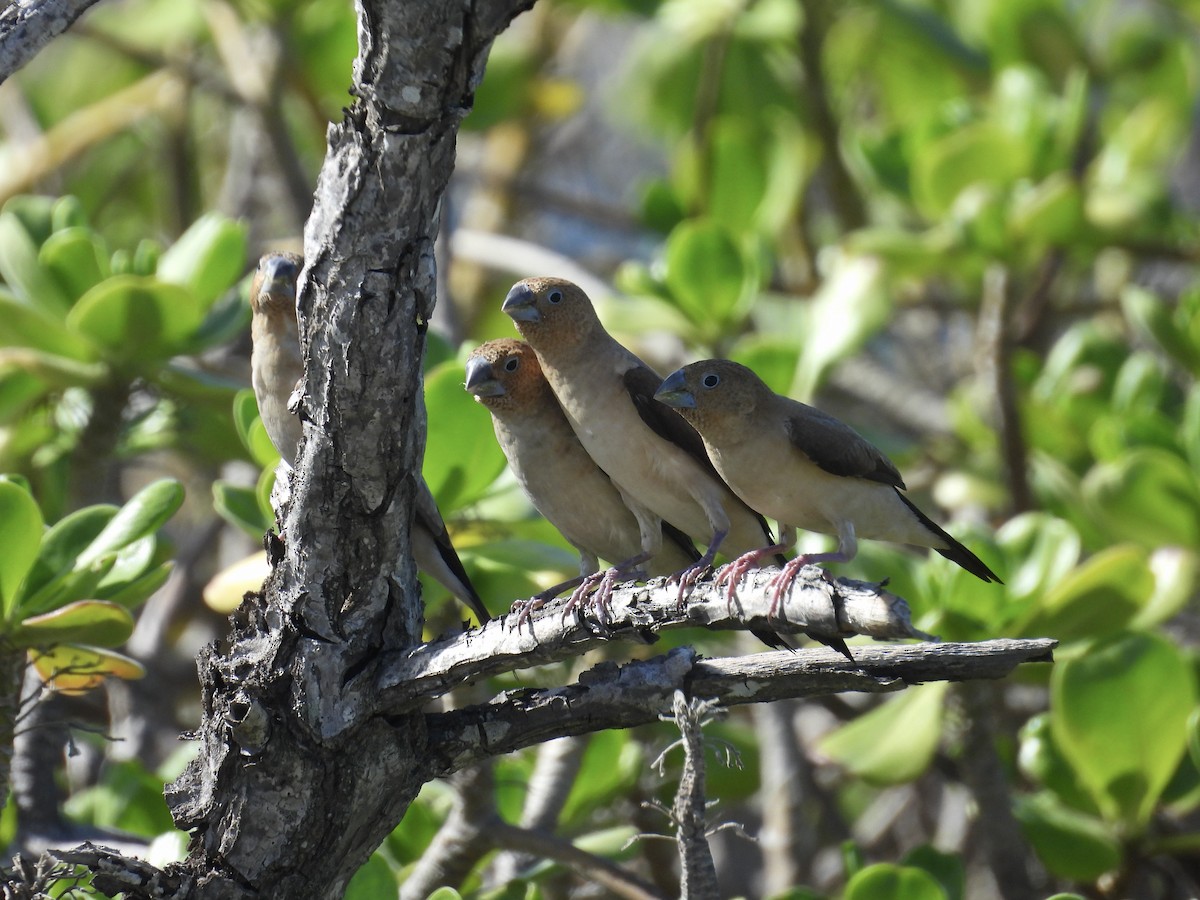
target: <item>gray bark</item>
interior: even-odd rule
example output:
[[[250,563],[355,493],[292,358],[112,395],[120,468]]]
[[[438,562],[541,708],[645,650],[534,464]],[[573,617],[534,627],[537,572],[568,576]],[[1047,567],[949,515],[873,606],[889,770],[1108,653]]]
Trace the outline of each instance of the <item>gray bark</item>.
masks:
[[[435,297],[433,249],[440,199],[452,169],[458,125],[471,104],[491,40],[533,0],[363,2],[357,3],[360,51],[354,67],[354,103],[341,124],[330,127],[327,152],[305,236],[307,265],[298,300],[308,373],[300,409],[306,431],[282,528],[284,553],[260,597],[243,605],[225,644],[205,650],[199,662],[204,708],[200,755],[166,793],[177,824],[193,833],[192,854],[183,866],[188,897],[334,898],[397,822],[430,774],[423,716],[376,716],[373,675],[382,650],[416,645],[423,617],[409,551],[411,503],[424,437],[424,415],[418,403],[424,331]]]
[[[44,46],[71,26],[96,0],[17,0],[0,9],[0,83],[32,59]]]

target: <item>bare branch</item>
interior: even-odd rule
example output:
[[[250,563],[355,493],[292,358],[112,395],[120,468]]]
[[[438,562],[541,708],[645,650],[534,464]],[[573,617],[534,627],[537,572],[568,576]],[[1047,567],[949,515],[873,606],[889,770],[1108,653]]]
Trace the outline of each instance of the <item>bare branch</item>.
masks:
[[[1050,662],[1055,640],[1037,639],[855,648],[856,663],[827,648],[791,652],[783,651],[704,661],[692,648],[677,648],[666,655],[621,666],[606,662],[583,674],[577,683],[560,688],[506,692],[487,704],[426,716],[432,774],[443,776],[488,757],[521,749],[555,737],[647,724],[671,709],[675,690],[682,690],[691,697],[716,699],[723,706],[823,695],[844,691],[884,692],[899,690],[908,684],[939,680],[955,681],[1003,678],[1022,662]]]
[[[829,638],[863,635],[879,639],[930,638],[912,626],[907,602],[874,584],[846,579],[832,580],[818,567],[807,567],[781,602],[778,619],[767,620],[770,603],[769,580],[778,570],[767,568],[752,573],[743,581],[735,610],[728,609],[723,589],[710,580],[699,583],[682,610],[677,606],[675,589],[659,578],[644,586],[626,586],[616,590],[604,625],[592,615],[563,621],[564,600],[548,606],[518,630],[511,615],[451,639],[418,646],[384,662],[377,681],[377,695],[381,708],[393,712],[418,706],[458,684],[517,669],[575,657],[614,638],[648,643],[660,629],[687,627],[722,629],[770,628],[782,633],[804,632]]]
[[[7,4],[0,12],[0,83],[32,59],[42,48],[72,25],[96,0],[20,0]]]
[[[701,720],[713,705],[713,701],[688,700],[682,691],[676,691],[673,698],[673,718],[680,730],[685,759],[671,815],[676,828],[681,868],[681,896],[692,898],[717,898],[718,894],[716,870],[707,838],[704,743]]]

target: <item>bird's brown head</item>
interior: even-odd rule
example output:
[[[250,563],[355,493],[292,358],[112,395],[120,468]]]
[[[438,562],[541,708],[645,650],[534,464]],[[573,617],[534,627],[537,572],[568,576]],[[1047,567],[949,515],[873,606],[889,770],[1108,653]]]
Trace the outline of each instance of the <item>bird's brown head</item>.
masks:
[[[303,266],[303,257],[296,253],[272,252],[261,257],[252,281],[250,291],[250,302],[254,313],[290,313],[295,316],[297,282]]]
[[[772,394],[769,388],[750,368],[725,359],[710,359],[695,362],[677,370],[665,379],[655,394],[655,399],[674,408],[703,435],[725,427],[740,428],[739,420],[752,415],[760,400]]]
[[[528,407],[550,396],[550,388],[543,375],[536,355],[530,345],[520,340],[505,338],[486,342],[472,352],[466,364],[465,389],[474,395],[476,401],[497,413]]]
[[[568,280],[550,277],[536,277],[525,279],[515,284],[508,292],[501,309],[512,318],[519,332],[540,352],[553,348],[579,344],[587,340],[601,326],[591,301],[583,290]]]

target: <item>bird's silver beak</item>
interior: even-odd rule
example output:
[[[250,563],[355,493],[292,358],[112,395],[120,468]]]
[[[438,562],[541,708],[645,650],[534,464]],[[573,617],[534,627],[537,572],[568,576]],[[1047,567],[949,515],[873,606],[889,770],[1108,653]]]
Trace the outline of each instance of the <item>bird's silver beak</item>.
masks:
[[[465,386],[466,390],[478,398],[502,396],[506,393],[504,388],[496,379],[491,364],[481,357],[475,357],[468,360],[466,364],[466,375]]]
[[[504,313],[508,315],[516,322],[538,322],[542,316],[536,305],[536,297],[533,291],[523,283],[518,283],[511,288],[504,301],[501,308]]]
[[[676,370],[664,380],[654,395],[655,399],[669,406],[679,409],[692,409],[696,408],[695,398],[687,386],[683,370]]]
[[[295,296],[297,281],[300,273],[299,268],[293,260],[280,256],[276,256],[267,260],[264,265],[263,276],[264,291],[269,293]]]

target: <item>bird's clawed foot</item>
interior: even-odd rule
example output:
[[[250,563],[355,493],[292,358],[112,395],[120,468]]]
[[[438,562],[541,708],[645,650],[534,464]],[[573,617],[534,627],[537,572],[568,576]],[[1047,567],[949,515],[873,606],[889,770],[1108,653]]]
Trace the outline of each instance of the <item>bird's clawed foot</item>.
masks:
[[[770,556],[783,551],[788,545],[775,544],[770,546],[742,554],[717,570],[716,575],[716,585],[726,585],[726,593],[727,611],[732,614],[738,586],[743,578],[752,570],[759,567],[764,559]]]
[[[677,603],[677,609],[682,610],[687,598],[697,581],[712,571],[711,560],[707,560],[702,559],[669,577],[667,584],[678,584]]]
[[[848,561],[846,555],[839,552],[834,553],[802,554],[787,562],[769,584],[772,588],[771,600],[768,611],[768,619],[776,618],[785,593],[790,591],[795,580],[804,567],[823,562],[843,562]],[[826,578],[832,577],[823,571]]]
[[[561,621],[565,621],[568,617],[581,607],[594,610],[597,620],[605,627],[611,619],[611,596],[619,574],[618,569],[614,567],[605,570],[601,573],[595,573],[585,576],[577,588],[573,591],[564,608]]]

